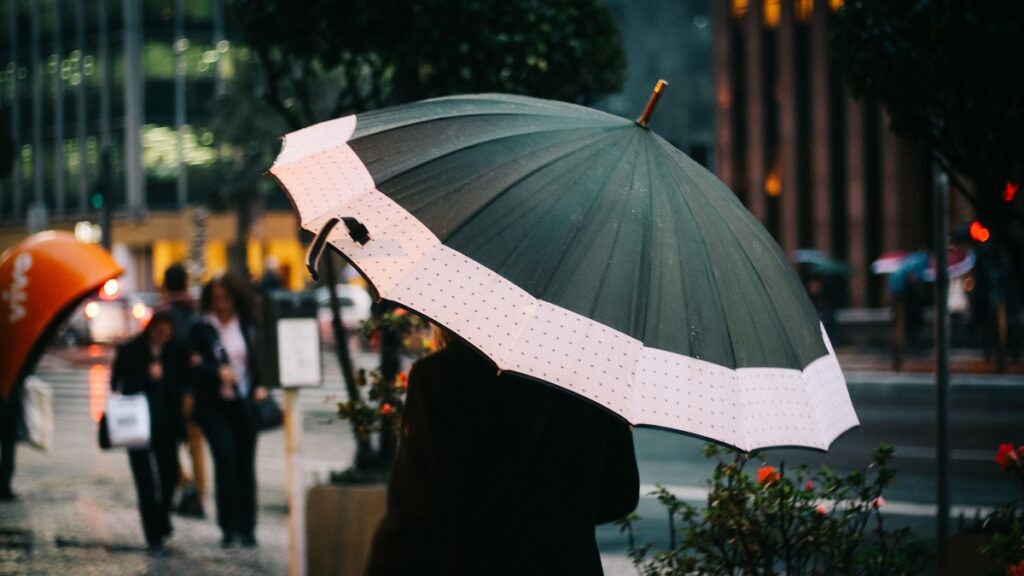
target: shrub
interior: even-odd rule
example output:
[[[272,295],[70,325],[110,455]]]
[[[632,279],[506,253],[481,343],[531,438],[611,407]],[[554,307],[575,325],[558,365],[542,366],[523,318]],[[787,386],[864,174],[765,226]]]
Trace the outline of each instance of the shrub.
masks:
[[[912,534],[909,528],[891,529],[885,526],[883,491],[894,482],[894,472],[889,466],[894,450],[884,446],[878,447],[866,469],[842,475],[824,466],[814,472],[803,465],[788,473],[783,462],[776,467],[762,461],[754,476],[750,472],[751,456],[710,445],[705,448],[705,457],[717,459],[706,506],[702,508],[681,501],[661,485],[654,493],[669,514],[670,547],[655,553],[650,545],[636,546],[631,525],[638,518],[634,515],[619,522],[622,530],[629,534],[630,557],[644,576],[658,576],[698,574],[731,575],[879,575],[894,576],[919,573],[924,567],[929,553],[923,541]]]

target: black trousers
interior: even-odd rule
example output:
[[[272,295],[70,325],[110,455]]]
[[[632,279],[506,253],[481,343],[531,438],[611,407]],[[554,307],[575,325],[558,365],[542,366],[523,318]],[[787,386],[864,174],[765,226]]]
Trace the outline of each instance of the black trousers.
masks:
[[[0,400],[0,492],[11,492],[11,484],[15,466],[15,452],[17,436],[19,409],[19,397],[14,394],[6,400]]]
[[[170,514],[172,500],[178,477],[178,461],[176,445],[172,439],[154,439],[149,449],[135,450],[128,450],[130,465],[137,493],[144,534],[148,545],[159,545],[171,531]]]
[[[255,459],[257,434],[245,401],[219,402],[215,409],[204,415],[201,425],[210,447],[214,464],[215,494],[218,524],[223,532],[250,536],[254,531],[256,523],[256,482]]]

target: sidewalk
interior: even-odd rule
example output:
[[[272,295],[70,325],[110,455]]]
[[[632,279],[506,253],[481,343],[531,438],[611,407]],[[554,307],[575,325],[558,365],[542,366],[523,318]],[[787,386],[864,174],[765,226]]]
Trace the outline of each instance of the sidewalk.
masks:
[[[104,576],[135,575],[187,575],[191,576],[278,575],[287,573],[286,517],[282,511],[262,507],[257,535],[260,545],[257,549],[235,548],[224,550],[219,547],[220,532],[214,521],[187,519],[176,516],[172,519],[175,531],[168,543],[166,556],[152,557],[146,553],[132,482],[107,478],[88,479],[78,478],[71,484],[65,479],[32,478],[32,482],[18,482],[20,498],[13,502],[0,504],[0,575],[100,575]]]

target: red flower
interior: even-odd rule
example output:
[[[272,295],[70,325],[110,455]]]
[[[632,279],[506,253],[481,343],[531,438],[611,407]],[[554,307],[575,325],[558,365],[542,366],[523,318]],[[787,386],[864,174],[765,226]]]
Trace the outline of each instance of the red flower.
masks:
[[[400,389],[405,389],[408,385],[408,377],[405,371],[398,373],[397,378],[396,387]]]
[[[392,406],[388,403],[384,403],[381,407],[379,412],[383,415],[388,415],[392,413],[394,411]]]
[[[765,465],[758,469],[758,482],[762,484],[766,484],[777,481],[781,478],[781,474],[773,467],[769,465]]]
[[[813,482],[809,480],[805,483],[805,490],[808,491],[813,491],[814,487]]]
[[[816,507],[815,512],[819,515],[823,515],[821,516],[827,515],[828,511],[825,505],[824,504],[820,504]]]
[[[1012,443],[1004,443],[999,446],[995,460],[999,465],[1001,470],[1005,470],[1013,464],[1017,462],[1019,458],[1017,452]]]
[[[876,509],[879,509],[885,505],[886,503],[885,499],[881,496],[877,496],[874,500],[871,501],[871,506]]]
[[[1006,569],[1007,576],[1024,576],[1024,559],[1022,561],[1014,565],[1007,566],[1007,571]]]
[[[394,310],[394,315],[399,316],[405,316],[408,312],[407,310],[401,307],[396,307]]]

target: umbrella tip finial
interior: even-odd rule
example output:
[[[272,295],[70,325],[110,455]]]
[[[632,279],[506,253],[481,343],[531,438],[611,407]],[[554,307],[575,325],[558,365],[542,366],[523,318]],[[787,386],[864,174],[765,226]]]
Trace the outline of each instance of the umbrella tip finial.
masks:
[[[660,79],[655,86],[649,99],[641,115],[635,122],[637,125],[645,129],[648,129],[648,122],[661,97],[664,90],[668,85],[667,81]]]

